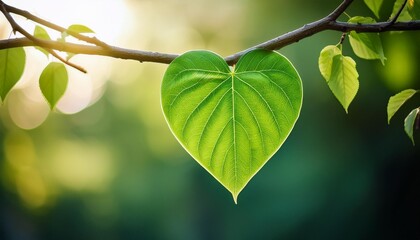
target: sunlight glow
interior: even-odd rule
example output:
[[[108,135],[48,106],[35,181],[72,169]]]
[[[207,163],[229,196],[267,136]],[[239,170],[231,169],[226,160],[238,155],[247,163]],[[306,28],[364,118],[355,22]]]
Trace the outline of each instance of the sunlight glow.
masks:
[[[50,172],[54,180],[62,186],[70,190],[79,191],[92,191],[96,192],[104,190],[112,179],[115,173],[115,169],[110,152],[108,149],[103,146],[92,143],[84,143],[66,140],[63,140],[56,143],[58,148],[52,150],[48,157]]]
[[[118,45],[118,39],[127,27],[128,9],[124,1],[106,0],[96,0],[84,1],[80,0],[68,1],[40,0],[41,1],[24,0],[16,2],[6,2],[64,27],[74,24],[83,24],[94,30],[98,38],[110,44]],[[51,61],[59,61],[50,56],[48,60],[44,54],[31,47],[25,49],[27,56],[27,62],[24,74],[6,100],[11,118],[15,124],[22,128],[27,129],[35,128],[42,124],[48,115],[48,106],[39,89],[38,79],[44,67]],[[110,59],[99,60],[95,57],[82,55],[76,55],[70,61],[87,69],[88,73],[84,74],[66,65],[69,75],[69,82],[67,90],[56,106],[58,111],[68,114],[77,113],[95,102],[103,95],[105,83],[109,78],[112,68]],[[33,32],[35,24],[22,18],[16,17],[17,22],[29,32]],[[10,30],[5,24],[2,17],[0,32],[2,38],[7,38]],[[45,28],[53,39],[60,37],[59,33]]]
[[[4,150],[5,148],[6,162],[5,169],[7,173],[4,177],[8,178],[7,181],[15,186],[20,197],[24,204],[32,208],[37,208],[41,207],[47,203],[49,196],[47,185],[38,169],[38,158],[36,154],[34,145],[31,138],[24,132],[12,133],[6,136]]]

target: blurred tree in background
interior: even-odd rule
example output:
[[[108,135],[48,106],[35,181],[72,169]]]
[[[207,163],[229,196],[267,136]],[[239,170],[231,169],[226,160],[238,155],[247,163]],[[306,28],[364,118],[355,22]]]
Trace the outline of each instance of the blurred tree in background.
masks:
[[[302,78],[305,96],[301,116],[287,141],[242,193],[239,205],[234,205],[229,194],[179,146],[166,124],[160,109],[160,85],[166,66],[92,56],[75,56],[73,61],[87,67],[88,76],[70,70],[69,88],[56,110],[70,115],[51,113],[38,88],[36,79],[48,61],[41,53],[27,49],[28,58],[35,64],[28,64],[22,80],[10,94],[0,111],[0,239],[269,239],[420,239],[420,156],[418,146],[413,147],[401,127],[405,114],[396,114],[391,125],[387,124],[386,107],[389,97],[406,88],[420,89],[420,44],[420,32],[382,33],[386,60],[385,67],[378,61],[357,60],[361,89],[346,115],[328,88],[318,70],[318,55],[323,46],[337,43],[342,35],[338,32],[323,32],[279,50],[294,63]],[[66,26],[72,23],[83,23],[95,30],[101,40],[129,48],[181,53],[191,49],[208,49],[225,56],[323,17],[338,5],[339,1],[288,1],[260,0],[207,1],[135,0],[76,1],[64,2],[43,0],[39,1],[20,1],[16,5]],[[357,1],[345,12],[350,15],[370,15],[369,8]],[[0,38],[7,38],[11,31],[5,19],[0,17]],[[385,20],[393,8],[393,1],[385,1],[380,13]],[[408,112],[420,101],[418,95],[404,105],[401,112]],[[343,53],[357,59],[346,40],[343,45]]]

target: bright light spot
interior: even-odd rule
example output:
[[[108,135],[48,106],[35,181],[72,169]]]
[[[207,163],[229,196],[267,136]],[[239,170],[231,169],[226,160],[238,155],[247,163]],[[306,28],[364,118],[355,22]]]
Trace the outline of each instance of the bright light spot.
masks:
[[[6,136],[4,149],[7,162],[5,166],[7,181],[14,184],[21,199],[28,207],[37,208],[44,206],[47,202],[49,196],[47,186],[40,173],[37,166],[38,160],[33,143],[31,138],[23,132],[19,133],[11,133]]]
[[[6,101],[7,107],[11,118],[16,125],[21,128],[26,129],[32,129],[37,127],[43,123],[47,117],[49,113],[49,107],[46,101],[32,101],[26,97],[24,93],[20,90],[13,90],[7,95]]]
[[[398,44],[395,44],[395,41],[391,41],[387,42],[385,49],[387,49],[387,60],[385,69],[381,66],[382,79],[383,78],[387,86],[394,91],[400,91],[410,87],[415,79],[416,73],[418,70],[416,64],[416,59],[414,59],[415,56],[412,52],[411,46],[412,42],[410,42],[405,35],[401,34],[402,35],[398,35]]]
[[[70,72],[68,68],[69,80],[67,89],[64,95],[60,100],[57,105],[57,109],[64,113],[69,114],[77,113],[82,110],[89,105],[91,99],[92,89],[92,81],[90,81],[90,77],[86,74],[76,71],[71,71]]]
[[[69,141],[61,141],[56,143],[55,148],[50,151],[47,157],[50,159],[50,173],[55,180],[64,187],[76,191],[103,191],[114,176],[114,166],[112,162],[110,151],[101,145]]]
[[[94,30],[99,38],[109,43],[113,43],[115,41],[126,24],[127,7],[125,6],[124,1],[106,0],[74,0],[70,1],[40,0],[36,1],[30,0],[22,0],[20,1],[6,1],[12,5],[27,10],[36,15],[64,27],[67,27],[73,24],[82,24],[87,26]]]

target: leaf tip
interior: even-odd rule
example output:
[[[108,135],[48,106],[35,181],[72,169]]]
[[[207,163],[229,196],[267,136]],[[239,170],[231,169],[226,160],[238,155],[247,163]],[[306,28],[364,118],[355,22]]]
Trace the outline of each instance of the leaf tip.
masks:
[[[237,203],[238,195],[240,194],[236,193],[232,193],[233,198],[235,205],[239,204]]]

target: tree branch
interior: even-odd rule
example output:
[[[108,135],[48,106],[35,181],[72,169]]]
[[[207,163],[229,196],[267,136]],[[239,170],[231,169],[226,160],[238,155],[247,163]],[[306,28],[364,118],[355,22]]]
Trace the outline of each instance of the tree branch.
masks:
[[[45,26],[60,32],[67,32],[74,37],[90,44],[89,45],[38,39],[34,40],[32,36],[25,36],[25,38],[20,38],[4,40],[0,40],[0,49],[4,49],[16,47],[35,46],[78,54],[95,55],[101,55],[115,58],[136,60],[142,62],[151,62],[168,64],[180,55],[174,54],[128,49],[109,45],[96,38],[89,37],[69,31],[66,29],[44,20],[25,11],[6,5],[0,0],[0,4],[3,4],[5,11],[20,15]],[[390,31],[411,31],[420,30],[420,20],[405,22],[396,22],[399,14],[406,4],[404,4],[394,18],[389,21],[370,24],[356,24],[337,21],[337,18],[349,7],[353,0],[344,0],[335,10],[325,17],[317,21],[312,22],[292,31],[224,58],[229,65],[233,65],[238,61],[241,56],[250,51],[256,49],[277,50],[318,33],[328,30],[336,31],[346,33],[350,31],[365,32],[377,32],[375,33]],[[16,30],[12,22],[8,19],[13,28]]]
[[[19,32],[24,35],[27,39],[32,41],[33,42],[38,45],[41,45],[43,40],[35,37],[30,34],[18,24],[17,23],[6,9],[6,5],[1,1],[0,2],[0,10],[4,15],[8,21],[11,25],[14,32]],[[62,62],[84,73],[88,72],[83,68],[82,67],[72,63],[58,55],[55,51],[50,48],[45,48],[46,52],[47,51],[56,58]]]

